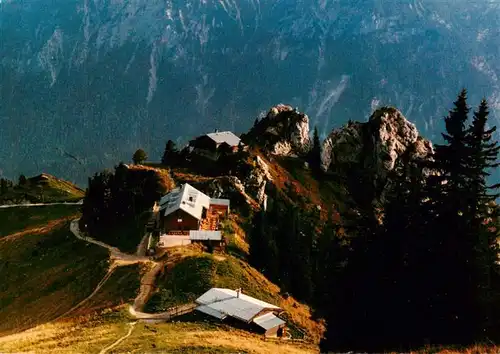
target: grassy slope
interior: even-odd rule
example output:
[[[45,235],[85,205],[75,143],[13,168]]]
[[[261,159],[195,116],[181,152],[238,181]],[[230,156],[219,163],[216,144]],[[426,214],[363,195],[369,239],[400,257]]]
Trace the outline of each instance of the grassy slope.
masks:
[[[216,326],[210,323],[176,322],[170,323],[152,324],[138,323],[129,337],[107,353],[172,353],[203,354],[236,353],[281,354],[318,353],[317,347],[312,346],[262,340],[262,337],[224,326]],[[86,315],[66,321],[38,326],[23,333],[0,337],[0,352],[5,353],[13,352],[58,353],[97,353],[102,349],[112,344],[128,332],[130,319],[124,310],[117,310]],[[428,354],[432,353],[451,354],[459,353],[470,354],[489,354],[498,353],[500,348],[479,346],[471,348],[458,350],[442,349],[428,349],[412,352],[412,354]]]
[[[259,336],[227,327],[215,326],[209,323],[176,322],[155,324],[137,323],[131,335],[108,353],[155,353],[249,353],[282,354],[317,353],[314,347],[298,344],[288,344],[265,341]],[[104,313],[84,316],[67,321],[43,325],[32,329],[24,333],[0,338],[0,352],[12,352],[27,351],[39,353],[97,353],[102,349],[110,345],[123,336],[128,332],[130,320],[124,311],[108,311]]]
[[[243,293],[280,306],[286,310],[293,324],[305,330],[314,341],[318,341],[323,331],[323,325],[310,319],[310,311],[308,307],[297,302],[291,296],[286,300],[279,295],[280,289],[269,281],[257,271],[241,260],[228,255],[211,255],[206,254],[186,258],[177,264],[159,280],[159,291],[151,299],[147,305],[147,311],[161,311],[169,307],[190,302],[212,287],[222,287],[234,289],[242,287]]]
[[[91,293],[107,271],[108,265],[108,252],[103,248],[77,240],[69,231],[69,221],[78,216],[78,206],[59,206],[29,207],[0,209],[0,237],[0,265],[0,318],[9,320],[0,320],[0,334],[23,330],[51,320],[64,313]],[[128,266],[116,269],[109,280],[94,297],[70,315],[84,314],[95,310],[118,305],[134,298],[139,285],[139,270],[137,266]]]
[[[21,200],[27,199],[31,202],[76,202],[84,197],[84,192],[82,189],[68,181],[62,180],[47,174],[43,174],[28,179],[26,185],[22,186],[17,186],[11,189],[4,195],[0,195],[0,202],[5,201],[12,201],[17,202]]]
[[[87,244],[75,238],[69,231],[69,220],[41,233],[14,234],[0,239],[0,277],[1,281],[0,286],[0,318],[7,319],[0,322],[0,333],[24,329],[49,321],[62,314],[91,293],[107,271],[108,252],[98,246]]]
[[[140,285],[140,278],[141,270],[139,264],[133,264],[116,268],[111,276],[101,289],[87,302],[70,314],[72,317],[91,314],[103,309],[112,308],[126,304],[132,303],[137,295]]]
[[[51,221],[67,217],[74,216],[78,213],[80,206],[64,205],[55,205],[53,206],[31,207],[21,207],[0,209],[0,238],[12,234],[16,232],[25,231],[29,229],[46,226]]]

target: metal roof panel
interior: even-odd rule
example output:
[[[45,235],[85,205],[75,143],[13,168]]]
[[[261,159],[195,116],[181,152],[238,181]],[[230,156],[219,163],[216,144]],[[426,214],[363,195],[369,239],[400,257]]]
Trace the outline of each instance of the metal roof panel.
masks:
[[[222,236],[221,231],[216,231],[196,230],[191,230],[189,233],[189,239],[193,241],[198,241],[209,240],[220,241],[222,240]]]
[[[221,320],[225,319],[228,316],[218,311],[207,306],[199,306],[195,309],[197,310],[208,315],[212,316]]]
[[[280,308],[276,306],[254,298],[244,294],[240,293],[239,296],[235,290],[219,288],[212,288],[196,300],[197,303],[207,306],[217,311],[239,319],[248,322],[250,321],[264,309],[275,310],[280,310]]]
[[[253,322],[262,328],[266,330],[285,324],[285,321],[284,321],[276,316],[272,313],[268,313],[261,316],[257,317],[253,319]]]
[[[208,209],[210,205],[210,198],[206,195],[190,185],[186,183],[181,188],[177,188],[165,196],[160,201],[160,210],[165,209],[164,216],[167,216],[180,209],[191,215],[200,221],[202,217],[203,208]]]
[[[229,131],[225,131],[221,132],[218,132],[206,134],[207,136],[218,144],[225,143],[232,147],[238,146],[240,142],[240,138],[233,133]]]

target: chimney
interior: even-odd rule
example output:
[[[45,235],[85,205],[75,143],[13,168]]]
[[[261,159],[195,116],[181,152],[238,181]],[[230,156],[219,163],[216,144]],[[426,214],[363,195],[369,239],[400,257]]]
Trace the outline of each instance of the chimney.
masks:
[[[241,297],[240,296],[241,290],[241,288],[237,288],[239,289],[236,289],[237,298]]]
[[[220,132],[219,131],[217,128],[213,131],[216,133]]]

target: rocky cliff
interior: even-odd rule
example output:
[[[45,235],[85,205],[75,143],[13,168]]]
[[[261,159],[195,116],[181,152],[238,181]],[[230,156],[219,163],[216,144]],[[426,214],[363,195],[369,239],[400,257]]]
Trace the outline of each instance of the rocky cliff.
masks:
[[[324,140],[321,159],[323,171],[335,170],[339,167],[351,166],[355,165],[359,168],[368,167],[372,168],[374,174],[378,177],[385,177],[388,171],[393,169],[398,159],[406,153],[410,155],[410,159],[429,159],[433,153],[433,147],[431,142],[421,137],[415,125],[406,119],[401,112],[394,108],[384,107],[375,111],[366,123],[350,122],[345,126],[335,130]]]
[[[284,156],[300,156],[306,154],[309,150],[310,146],[309,127],[309,117],[305,114],[300,112],[296,109],[288,105],[280,104],[271,108],[265,117],[257,121],[254,126],[243,138],[249,143],[257,143],[268,152],[275,155]]]

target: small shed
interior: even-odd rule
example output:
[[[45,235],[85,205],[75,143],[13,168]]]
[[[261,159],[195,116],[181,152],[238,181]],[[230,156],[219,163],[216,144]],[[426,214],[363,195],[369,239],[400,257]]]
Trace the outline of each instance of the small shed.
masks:
[[[252,322],[258,327],[259,327],[258,331],[263,332],[266,337],[283,337],[286,333],[286,322],[272,313],[270,312],[261,316],[254,318]]]
[[[189,238],[192,243],[199,243],[203,244],[207,246],[218,247],[222,246],[223,239],[221,231],[198,230],[192,230],[189,234]]]
[[[234,290],[221,288],[212,288],[197,299],[196,302],[199,305],[196,310],[219,320],[233,319],[244,325],[248,328],[264,334],[267,337],[280,337],[285,335],[286,327],[286,322],[277,316],[284,311],[279,307],[241,293],[241,289]]]

